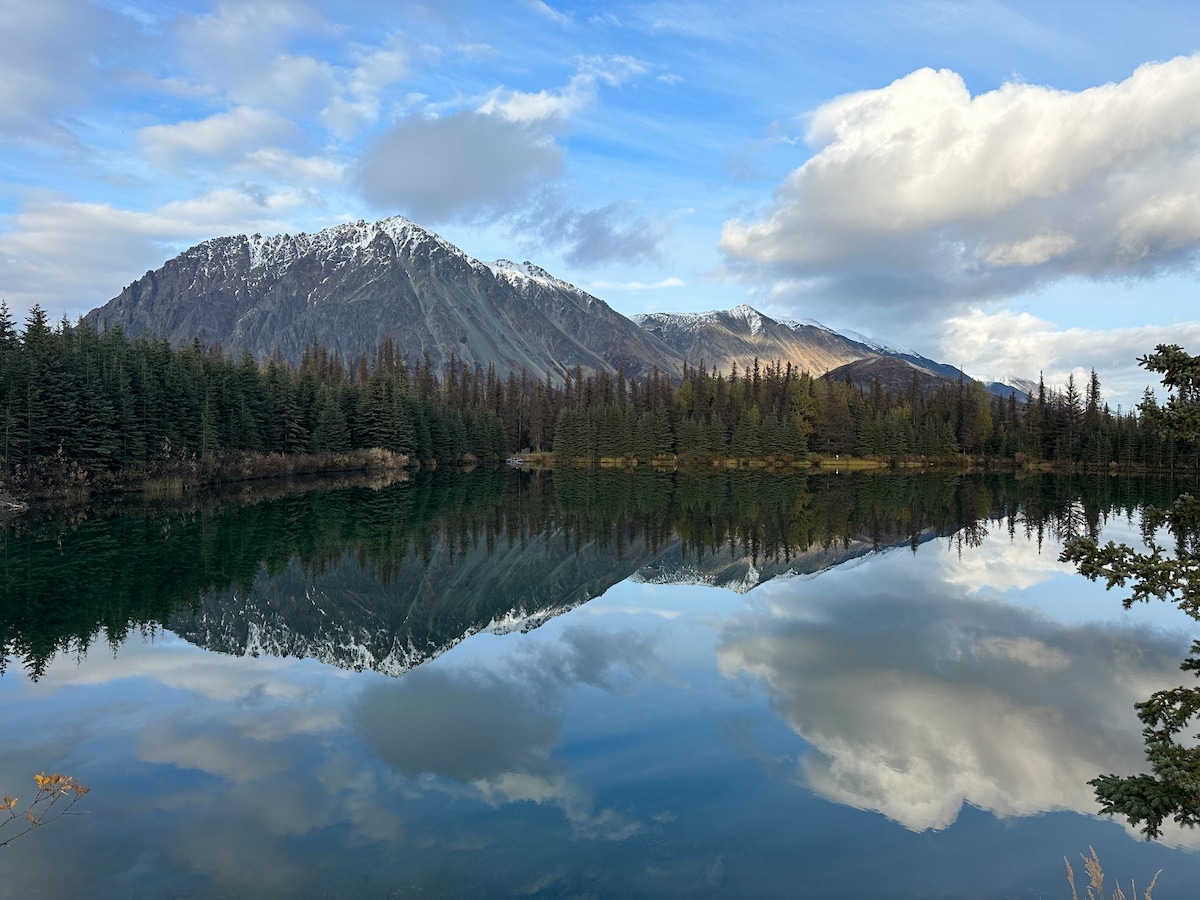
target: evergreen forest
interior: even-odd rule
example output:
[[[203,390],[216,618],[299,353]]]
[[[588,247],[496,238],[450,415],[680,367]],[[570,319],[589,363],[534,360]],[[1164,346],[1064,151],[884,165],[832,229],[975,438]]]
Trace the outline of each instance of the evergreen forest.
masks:
[[[1190,452],[1163,424],[1163,411],[1148,388],[1138,409],[1112,411],[1103,402],[1096,372],[1080,387],[1072,378],[1061,392],[1042,385],[1029,401],[994,396],[976,382],[961,380],[928,392],[916,378],[905,391],[810,376],[789,364],[750,362],[725,374],[698,364],[685,367],[682,382],[655,371],[643,379],[577,370],[562,379],[522,372],[504,376],[456,361],[439,373],[427,361],[405,361],[389,341],[372,353],[349,361],[312,344],[297,367],[279,356],[260,361],[199,344],[176,350],[164,341],[129,336],[116,327],[99,334],[84,323],[51,325],[36,306],[19,329],[7,307],[0,303],[0,450],[5,478],[15,487],[71,471],[78,478],[213,459],[224,454],[323,454],[379,447],[423,463],[493,462],[520,451],[552,453],[559,462],[739,459],[786,463],[814,454],[865,456],[896,462],[971,457],[1092,467],[1130,466],[1167,469],[1194,462]]]

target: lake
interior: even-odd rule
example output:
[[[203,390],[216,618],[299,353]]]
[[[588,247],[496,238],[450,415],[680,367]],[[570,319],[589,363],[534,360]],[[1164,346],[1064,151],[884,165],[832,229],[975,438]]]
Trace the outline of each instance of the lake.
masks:
[[[72,815],[0,848],[0,895],[28,897],[1070,897],[1062,857],[1084,878],[1079,853],[1095,846],[1108,873],[1142,889],[1159,868],[1158,900],[1192,896],[1200,879],[1200,834],[1174,829],[1154,844],[1096,812],[1089,778],[1144,767],[1135,702],[1188,678],[1178,667],[1197,629],[1194,620],[1163,604],[1121,609],[1122,594],[1085,581],[1057,558],[1065,535],[1090,532],[1137,544],[1141,506],[1166,503],[1185,486],[1164,479],[909,475],[427,472],[393,484],[278,485],[228,494],[32,510],[4,524],[0,616],[6,663],[0,681],[0,792],[28,799],[36,772],[68,772],[93,788]]]

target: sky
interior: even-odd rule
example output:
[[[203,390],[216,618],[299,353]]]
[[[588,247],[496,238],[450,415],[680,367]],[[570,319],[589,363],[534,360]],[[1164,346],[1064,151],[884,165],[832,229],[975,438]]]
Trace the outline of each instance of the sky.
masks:
[[[1196,295],[1200,238],[1200,7],[1186,2],[694,2],[280,0],[236,3],[154,0],[0,0],[0,296],[20,321],[34,304],[71,322],[185,248],[217,235],[314,231],[340,223],[404,215],[481,259],[527,259],[606,300],[621,313],[726,309],[745,302],[776,318],[808,318],[904,346],[982,377],[1044,377],[1052,386],[1096,368],[1109,404],[1129,407],[1153,380],[1135,362],[1160,342],[1200,348]]]

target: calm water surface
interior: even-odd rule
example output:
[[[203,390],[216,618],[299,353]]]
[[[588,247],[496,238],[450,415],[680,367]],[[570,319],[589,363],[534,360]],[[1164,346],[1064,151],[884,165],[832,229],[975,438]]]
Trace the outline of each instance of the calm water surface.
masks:
[[[1185,677],[1178,670],[1196,623],[1165,605],[1122,610],[1119,600],[1057,561],[1063,535],[1087,530],[1136,543],[1140,505],[1167,500],[1181,486],[1118,480],[650,475],[549,476],[507,472],[428,476],[378,489],[364,487],[25,515],[3,531],[0,625],[7,661],[0,683],[0,792],[25,796],[39,770],[69,772],[93,787],[80,817],[61,820],[0,851],[0,897],[1069,897],[1062,860],[1094,845],[1109,872],[1143,885],[1162,868],[1155,898],[1193,897],[1200,878],[1200,834],[1174,831],[1155,845],[1096,815],[1089,778],[1142,768],[1142,746],[1133,703]]]

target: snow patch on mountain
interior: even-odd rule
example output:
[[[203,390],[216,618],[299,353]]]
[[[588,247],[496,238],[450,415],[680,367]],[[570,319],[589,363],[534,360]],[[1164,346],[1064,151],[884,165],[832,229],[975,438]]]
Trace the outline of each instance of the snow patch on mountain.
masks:
[[[741,319],[749,325],[752,335],[756,335],[762,331],[765,326],[765,317],[755,309],[746,304],[742,304],[730,309],[728,315],[732,318]]]
[[[648,566],[636,572],[629,578],[629,582],[652,585],[685,585],[720,588],[726,589],[741,595],[747,594],[764,581],[760,572],[752,563],[742,578],[730,578],[724,573],[705,572],[695,567],[686,565],[668,570],[660,569],[654,566]]]
[[[635,324],[650,331],[655,327],[668,327],[681,330],[693,330],[702,325],[714,323],[725,324],[731,320],[740,320],[746,323],[753,335],[759,334],[772,320],[748,305],[743,304],[728,310],[713,310],[695,313],[653,313],[635,314],[629,317]]]
[[[1002,397],[1007,397],[1009,393],[1016,391],[1019,400],[1036,397],[1038,393],[1038,383],[1029,379],[1016,376],[1009,375],[1003,377],[981,376],[972,376],[978,381],[986,385],[992,393]]]
[[[814,319],[808,318],[793,319],[789,318],[783,318],[776,320],[781,324],[793,330],[797,330],[801,328],[808,327],[816,328],[831,334],[837,335],[840,333],[835,330]]]
[[[885,355],[900,356],[911,356],[924,358],[923,354],[911,348],[898,346],[885,343],[864,334],[851,330],[845,330],[838,333],[845,337],[862,344],[877,352]]]
[[[370,223],[361,220],[331,227],[312,234],[303,233],[266,236],[259,234],[240,237],[248,251],[252,270],[263,267],[274,270],[286,268],[300,258],[312,255],[333,260],[350,261],[370,254],[380,235],[387,235],[398,253],[412,254],[423,249],[444,251],[478,266],[479,264],[458,248],[403,216],[396,216]]]
[[[490,263],[482,264],[499,278],[503,278],[511,283],[519,283],[523,281],[530,281],[542,283],[553,287],[569,289],[579,294],[586,294],[582,290],[570,283],[553,275],[543,268],[528,261],[518,263],[502,258]]]

